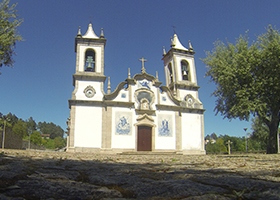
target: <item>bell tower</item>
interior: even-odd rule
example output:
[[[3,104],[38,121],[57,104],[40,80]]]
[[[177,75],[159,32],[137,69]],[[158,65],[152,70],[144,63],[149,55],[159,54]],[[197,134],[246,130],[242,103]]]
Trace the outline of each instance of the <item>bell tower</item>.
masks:
[[[82,36],[81,31],[80,27],[78,33],[75,38],[75,42],[76,62],[76,73],[85,72],[92,72],[96,74],[104,75],[104,50],[106,42],[106,39],[104,38],[103,29],[101,29],[101,34],[99,38],[94,32],[92,26],[92,24],[90,23],[87,30],[86,34]]]
[[[103,29],[101,29],[101,33],[99,38],[95,33],[90,22],[87,32],[83,35],[81,34],[81,30],[80,26],[77,36],[75,38],[76,66],[75,74],[73,76],[73,85],[76,87],[72,94],[72,100],[86,100],[90,101],[95,100],[101,100],[104,94],[103,86],[107,76],[104,76],[104,52],[106,41],[105,37],[104,39]]]
[[[163,49],[163,56],[162,60],[164,61],[164,65],[166,80],[166,85],[171,91],[176,98],[183,100],[189,92],[189,90],[196,91],[198,90],[196,74],[194,58],[195,51],[194,53],[193,49],[191,44],[189,40],[189,47],[188,49],[183,46],[179,40],[177,34],[174,34],[173,38],[171,38],[171,49],[167,53]],[[198,95],[195,95],[195,98],[198,98]]]

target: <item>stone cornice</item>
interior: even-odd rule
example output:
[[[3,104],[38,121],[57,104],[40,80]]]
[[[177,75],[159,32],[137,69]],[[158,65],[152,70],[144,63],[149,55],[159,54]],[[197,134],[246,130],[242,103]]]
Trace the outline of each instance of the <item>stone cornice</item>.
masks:
[[[156,78],[155,77],[151,75],[146,73],[146,72],[139,74],[135,74],[133,78],[133,79],[137,80],[141,80],[146,79],[150,81],[155,82]]]
[[[177,111],[187,113],[194,113],[203,114],[206,109],[192,108],[183,107],[179,106],[173,106],[167,105],[157,104],[156,106],[158,110],[166,110]]]
[[[134,102],[128,102],[112,101],[97,101],[81,100],[74,100],[70,99],[69,101],[68,99],[69,105],[70,110],[71,108],[71,106],[74,105],[92,106],[107,106],[124,107],[130,107],[130,108],[134,106]]]
[[[78,72],[74,74],[73,75],[73,85],[75,86],[74,84],[76,80],[82,80],[95,81],[104,82],[106,80],[106,76],[102,75],[102,74],[94,72]]]
[[[168,57],[172,55],[172,53],[175,54],[179,54],[188,55],[190,57],[195,57],[193,56],[195,53],[194,51],[184,50],[173,48],[172,48],[164,55],[163,56],[162,60],[164,60]]]
[[[75,52],[77,52],[77,44],[80,43],[84,43],[88,45],[91,43],[93,44],[100,43],[105,46],[106,44],[106,39],[104,38],[89,38],[75,37]]]
[[[175,83],[177,89],[183,89],[195,91],[199,91],[198,90],[200,87],[188,81],[180,81]]]
[[[146,109],[148,110],[142,109],[135,109],[135,112],[138,114],[142,114],[151,115],[155,114],[155,110],[150,110]]]

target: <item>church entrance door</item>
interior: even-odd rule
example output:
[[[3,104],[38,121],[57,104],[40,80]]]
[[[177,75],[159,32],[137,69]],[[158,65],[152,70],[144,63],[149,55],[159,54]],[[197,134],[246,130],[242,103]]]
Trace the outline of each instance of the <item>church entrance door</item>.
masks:
[[[152,149],[152,127],[144,126],[138,126],[138,130],[137,147],[137,151],[151,151]]]

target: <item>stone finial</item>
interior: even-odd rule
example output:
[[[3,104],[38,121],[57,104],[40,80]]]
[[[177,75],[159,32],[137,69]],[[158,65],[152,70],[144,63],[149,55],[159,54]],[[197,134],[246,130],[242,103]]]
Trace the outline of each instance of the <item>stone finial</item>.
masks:
[[[193,51],[193,48],[191,44],[191,41],[189,39],[189,51]]]
[[[82,37],[81,32],[81,27],[79,25],[79,31],[78,29],[77,37]]]
[[[128,67],[128,79],[131,79],[130,67],[129,69]]]
[[[163,47],[163,56],[165,56],[166,55],[166,51],[164,45]]]
[[[175,46],[175,42],[171,36],[171,47],[174,47]]]
[[[100,38],[104,38],[103,28],[101,28],[101,33]]]
[[[111,88],[110,77],[108,77],[108,83],[107,90],[107,94],[110,94],[111,92]]]
[[[156,79],[158,82],[158,71],[156,71]]]

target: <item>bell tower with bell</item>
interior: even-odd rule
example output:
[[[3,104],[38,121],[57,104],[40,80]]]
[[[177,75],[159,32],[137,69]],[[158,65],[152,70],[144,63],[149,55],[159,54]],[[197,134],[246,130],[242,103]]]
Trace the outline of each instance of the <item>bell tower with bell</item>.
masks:
[[[177,35],[174,30],[174,35],[171,39],[171,49],[166,53],[164,48],[163,51],[163,58],[166,78],[166,85],[171,91],[176,98],[182,100],[186,97],[187,94],[191,93],[196,98],[198,98],[198,94],[197,92],[199,88],[197,85],[196,71],[195,66],[194,57],[195,51],[194,53],[190,40],[189,43],[189,49],[185,48],[181,43]]]
[[[103,29],[101,29],[101,33],[99,37],[95,34],[91,24],[90,22],[87,32],[83,35],[81,34],[81,30],[80,26],[77,36],[75,38],[76,66],[75,74],[73,76],[73,85],[76,87],[72,94],[72,99],[79,100],[101,100],[104,94],[103,87],[104,83],[106,79],[106,76],[104,76],[104,52],[106,41],[105,37],[104,39]]]

